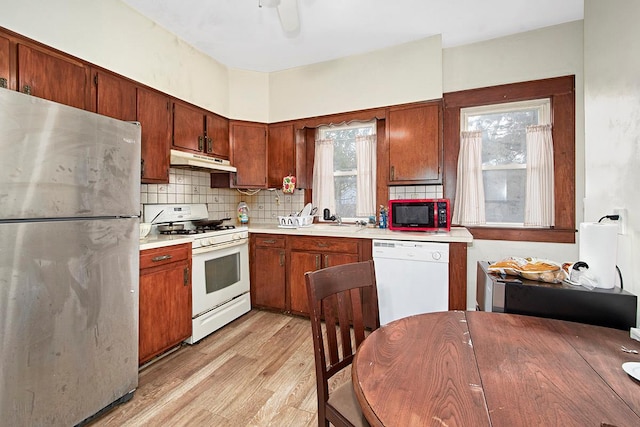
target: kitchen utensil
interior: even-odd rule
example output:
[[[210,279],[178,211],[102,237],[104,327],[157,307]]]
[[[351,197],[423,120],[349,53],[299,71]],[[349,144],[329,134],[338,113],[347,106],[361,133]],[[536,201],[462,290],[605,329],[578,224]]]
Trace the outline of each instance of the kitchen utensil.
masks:
[[[218,220],[212,220],[208,219],[196,220],[192,221],[193,225],[197,227],[215,227],[222,224],[225,221],[232,220],[230,219],[232,218],[229,217]]]
[[[148,223],[153,224],[158,217],[165,211],[163,210],[162,210]]]
[[[149,233],[151,229],[152,224],[150,223],[140,223],[140,232],[139,239],[144,239]]]
[[[300,213],[300,216],[309,216],[312,209],[312,205],[313,204],[309,203],[305,205],[303,209]]]

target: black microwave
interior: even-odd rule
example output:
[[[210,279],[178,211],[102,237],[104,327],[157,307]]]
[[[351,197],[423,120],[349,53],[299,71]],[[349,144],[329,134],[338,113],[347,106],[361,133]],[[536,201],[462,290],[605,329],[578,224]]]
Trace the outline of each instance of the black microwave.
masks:
[[[449,199],[398,199],[389,201],[389,229],[393,230],[416,231],[450,231],[450,206]]]

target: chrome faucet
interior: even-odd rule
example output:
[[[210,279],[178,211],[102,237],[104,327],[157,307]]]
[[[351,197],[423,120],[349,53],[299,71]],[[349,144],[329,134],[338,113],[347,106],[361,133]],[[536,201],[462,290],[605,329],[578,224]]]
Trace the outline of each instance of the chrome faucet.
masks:
[[[326,207],[323,211],[323,219],[326,221],[335,221],[340,225],[342,224],[342,220],[340,216],[335,214],[333,215],[330,214],[330,210]]]

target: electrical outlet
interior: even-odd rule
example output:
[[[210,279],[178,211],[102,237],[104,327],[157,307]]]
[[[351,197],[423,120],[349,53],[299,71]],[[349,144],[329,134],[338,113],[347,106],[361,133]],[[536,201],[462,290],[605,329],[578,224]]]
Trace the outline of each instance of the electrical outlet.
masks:
[[[618,234],[625,235],[626,233],[627,225],[628,217],[627,219],[628,212],[627,214],[627,209],[623,208],[614,208],[613,210],[613,214],[615,215],[619,215],[618,224]]]

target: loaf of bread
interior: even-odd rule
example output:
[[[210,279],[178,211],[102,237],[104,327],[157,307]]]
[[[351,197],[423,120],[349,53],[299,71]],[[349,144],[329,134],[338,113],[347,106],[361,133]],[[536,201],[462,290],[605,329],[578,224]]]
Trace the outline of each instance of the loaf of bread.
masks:
[[[561,283],[567,276],[567,272],[563,269],[561,265],[552,261],[543,259],[531,258],[510,257],[501,260],[492,264],[488,267],[489,271],[503,274],[519,276],[531,280],[535,280],[550,283]]]

